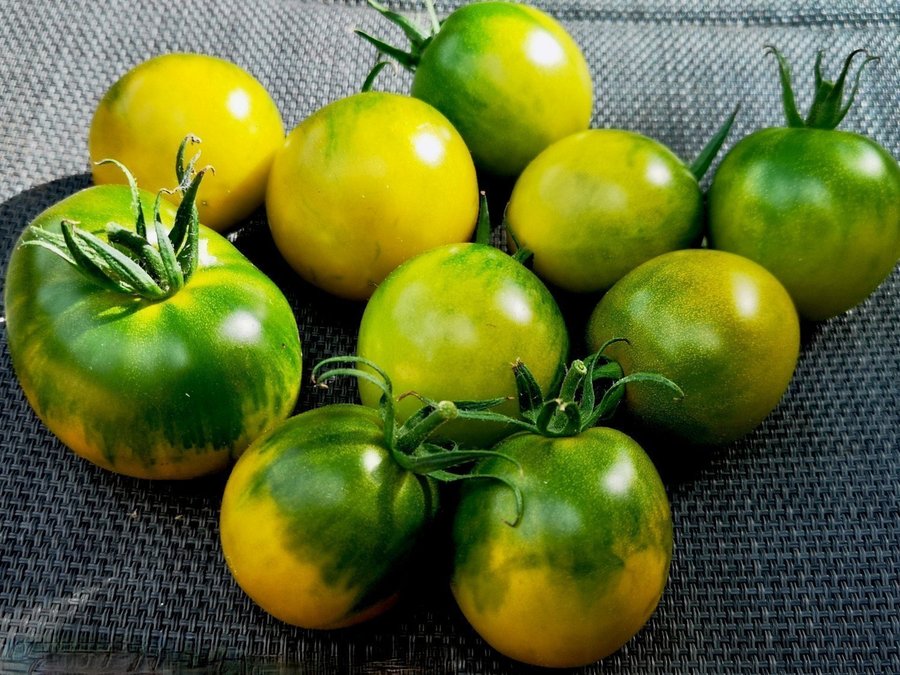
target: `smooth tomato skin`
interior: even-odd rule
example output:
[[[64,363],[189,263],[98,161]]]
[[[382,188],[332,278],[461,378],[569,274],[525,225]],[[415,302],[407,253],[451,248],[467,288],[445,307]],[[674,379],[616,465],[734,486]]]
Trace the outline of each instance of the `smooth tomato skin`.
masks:
[[[335,101],[303,121],[290,134],[273,162],[266,202],[269,223],[276,245],[289,264],[307,281],[341,297],[358,300],[367,299],[388,273],[409,257],[442,244],[465,241],[472,236],[478,211],[478,187],[474,164],[462,138],[441,113],[415,98],[382,92],[365,92]]]
[[[607,289],[626,273],[643,262],[668,251],[691,247],[701,236],[702,195],[696,179],[685,164],[665,146],[643,135],[623,130],[594,129],[574,134],[551,145],[528,165],[515,183],[506,214],[506,223],[516,242],[534,252],[534,269],[539,276],[558,287],[572,292],[593,292]]]
[[[89,152],[92,163],[112,157],[129,167],[141,187],[155,192],[176,187],[177,180],[172,157],[186,135],[192,134],[200,138],[201,165],[212,165],[216,171],[205,179],[199,191],[197,204],[201,222],[218,231],[227,230],[248,216],[262,204],[270,165],[276,151],[283,143],[285,132],[281,114],[268,92],[252,75],[233,63],[203,54],[171,53],[152,58],[134,67],[109,88],[99,103],[92,120],[89,135]],[[122,173],[115,165],[92,165],[94,183],[101,184],[126,182]],[[166,195],[177,203],[179,195]],[[194,155],[189,147],[185,159]]]
[[[525,505],[520,524],[510,527],[516,505],[510,488],[493,480],[466,480],[454,520],[453,537],[455,551],[451,588],[463,614],[481,636],[497,650],[517,660],[540,666],[571,667],[588,664],[616,651],[646,624],[659,602],[667,580],[673,545],[673,525],[664,486],[650,459],[633,439],[610,428],[593,428],[575,437],[550,439],[525,433],[513,435],[494,448],[520,462],[521,471],[507,460],[493,458],[479,465],[475,473],[499,474],[520,487]]]
[[[605,352],[621,364],[625,373],[652,372],[664,375],[683,389],[684,398],[677,398],[670,388],[647,381],[626,385],[625,403],[629,413],[646,425],[697,445],[723,444],[738,439],[754,429],[778,403],[792,378],[799,352],[799,320],[789,295],[775,277],[753,261],[727,252],[699,249],[670,252],[646,262],[621,279],[599,302],[588,321],[587,344],[593,351],[612,338],[626,338],[630,343],[616,343]]]
[[[185,479],[224,469],[256,436],[290,414],[297,400],[301,376],[301,345],[292,309],[278,288],[223,237],[201,225],[199,266],[184,288],[168,299],[155,302],[104,290],[50,251],[33,246],[16,246],[10,259],[5,290],[7,337],[13,365],[28,400],[45,425],[77,454],[108,470],[140,478]],[[58,231],[61,219],[75,220],[86,231],[101,231],[109,221],[133,227],[130,189],[119,184],[86,188],[51,207],[34,219],[35,226]],[[176,207],[164,202],[161,209],[164,225],[171,227]],[[155,196],[143,191],[140,196],[149,222]]]
[[[385,449],[382,423],[377,411],[357,405],[337,404],[314,409],[291,418],[256,441],[242,456],[230,474],[223,496],[220,519],[221,546],[229,568],[242,589],[267,612],[284,622],[307,628],[324,629],[344,627],[372,618],[388,609],[398,597],[412,555],[425,528],[435,515],[438,494],[434,482],[401,469]]]
[[[423,52],[413,79],[412,94],[436,107],[447,116],[466,141],[477,164],[488,171],[501,176],[516,176],[538,153],[554,141],[589,127],[593,103],[593,85],[588,65],[578,45],[560,24],[547,14],[526,5],[503,2],[480,2],[462,6],[447,17],[438,33]]]
[[[894,268],[900,256],[900,166],[880,145],[861,135],[835,130],[772,128],[758,131],[740,141],[725,157],[717,171],[709,191],[709,239],[712,247],[737,253],[755,260],[773,273],[789,291],[801,315],[812,320],[825,320],[849,309],[866,299]]]
[[[390,376],[396,397],[412,391],[437,400],[480,400],[508,396],[511,400],[495,408],[512,416],[518,413],[512,364],[518,359],[526,362],[545,392],[563,371],[569,344],[565,322],[552,295],[533,273],[502,251],[486,245],[466,243],[438,247],[403,264],[382,283],[365,308],[359,331],[357,354],[378,364]],[[440,428],[439,433],[465,444],[487,447],[513,429],[503,425],[453,421]],[[362,379],[358,384],[363,404],[377,407],[382,391]],[[398,401],[398,420],[404,420],[422,405],[413,396]]]

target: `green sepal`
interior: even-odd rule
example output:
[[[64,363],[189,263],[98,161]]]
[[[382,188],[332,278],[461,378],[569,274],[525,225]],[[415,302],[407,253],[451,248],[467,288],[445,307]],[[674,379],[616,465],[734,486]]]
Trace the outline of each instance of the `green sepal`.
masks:
[[[328,380],[338,376],[350,376],[365,380],[371,383],[382,391],[379,404],[379,410],[384,430],[385,443],[388,448],[393,448],[395,444],[396,424],[396,412],[393,400],[393,392],[391,380],[386,372],[375,363],[363,357],[355,356],[337,356],[321,360],[312,368],[311,377],[313,385],[326,390]],[[349,366],[345,364],[361,364],[371,369],[375,374],[357,367]],[[336,364],[343,364],[338,367],[331,367]]]
[[[782,92],[782,100],[786,122],[788,127],[804,127],[805,123],[797,109],[791,78],[792,77],[790,65],[781,53],[774,46],[766,45],[766,54],[774,54],[778,63]]]
[[[544,401],[544,395],[538,382],[531,372],[520,359],[513,366],[513,372],[517,391],[520,414],[529,421],[536,422],[539,410]]]
[[[359,29],[355,29],[353,32],[375,47],[378,52],[395,60],[402,66],[410,71],[414,71],[418,63],[418,59],[410,52],[401,49],[385,42]]]
[[[389,65],[389,61],[378,61],[369,72],[360,90],[363,93],[370,92],[374,85],[375,80],[385,67]]]
[[[491,245],[492,226],[491,225],[488,203],[485,191],[480,191],[479,196],[479,208],[475,231],[474,242],[485,245]]]
[[[118,167],[125,176],[131,190],[132,209],[135,214],[135,231],[141,238],[146,238],[146,223],[141,201],[139,188],[136,179],[129,169],[123,164],[117,160],[110,158],[97,161],[96,165],[112,164]]]
[[[515,516],[512,521],[504,519],[504,522],[511,527],[515,527],[520,523],[524,513],[524,497],[520,488],[514,483],[505,477],[500,475],[487,473],[471,474],[458,474],[443,470],[436,470],[428,473],[429,477],[444,483],[450,483],[462,480],[473,480],[480,479],[495,480],[501,483],[510,489],[514,496],[516,508]],[[516,461],[509,458],[512,461]]]
[[[707,143],[690,166],[690,170],[698,182],[703,178],[720,150],[730,132],[741,106],[737,105],[734,110]]]
[[[110,222],[107,226],[107,238],[109,242],[120,247],[130,253],[132,258],[139,264],[146,267],[154,278],[163,278],[165,273],[163,262],[159,252],[146,238],[129,229]]]

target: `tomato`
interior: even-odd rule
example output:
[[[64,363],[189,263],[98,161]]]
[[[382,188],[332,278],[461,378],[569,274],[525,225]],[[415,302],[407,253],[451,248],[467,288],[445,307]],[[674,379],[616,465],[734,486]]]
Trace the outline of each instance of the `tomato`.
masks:
[[[573,363],[559,389],[545,397],[524,363],[514,365],[524,421],[516,424],[525,430],[502,441],[494,450],[496,456],[482,460],[471,475],[493,476],[505,482],[468,481],[462,490],[453,525],[454,559],[451,587],[460,609],[477,632],[497,650],[517,660],[542,666],[571,667],[589,663],[615,652],[647,622],[663,594],[672,555],[673,525],[664,486],[651,460],[633,439],[619,431],[593,425],[607,414],[607,401],[622,383],[617,379],[597,402],[594,396],[598,370],[586,360]],[[589,356],[595,363],[603,354]]]
[[[380,416],[374,409],[345,404],[326,406],[297,415],[259,439],[242,455],[229,477],[223,497],[220,520],[221,543],[225,559],[238,584],[262,608],[280,620],[308,628],[336,628],[366,620],[388,609],[398,598],[399,588],[420,535],[434,515],[438,497],[434,483],[405,470],[389,457]]]
[[[192,134],[202,139],[204,160],[215,167],[215,175],[207,178],[200,191],[198,205],[201,223],[219,231],[227,230],[247,217],[262,204],[269,170],[274,153],[282,144],[285,133],[281,115],[270,95],[256,79],[237,65],[212,56],[186,53],[169,53],[152,58],[134,67],[111,86],[99,102],[90,126],[89,149],[91,161],[114,157],[131,169],[142,187],[153,192],[177,186],[173,163],[161,151],[173,151],[187,134]],[[94,165],[93,176],[96,184],[122,183],[122,174],[110,165]]]
[[[291,307],[277,287],[222,236],[200,225],[191,236],[197,239],[196,267],[183,286],[151,298],[105,287],[84,275],[70,262],[34,243],[42,232],[60,235],[62,222],[77,221],[80,231],[102,232],[110,221],[133,233],[137,230],[132,193],[126,185],[102,185],[85,189],[65,199],[40,214],[22,236],[9,261],[5,291],[7,339],[15,371],[28,400],[44,424],[76,453],[107,469],[131,476],[150,478],[189,478],[222,469],[260,433],[291,413],[300,387],[301,351],[297,325]],[[177,216],[174,206],[163,200],[159,205],[162,233],[171,230]],[[144,214],[153,213],[154,195],[136,190]]]
[[[812,111],[806,122],[787,104],[789,127],[759,130],[743,139],[723,159],[709,190],[709,238],[711,247],[738,253],[759,262],[781,280],[794,300],[801,316],[822,321],[848,310],[867,298],[892,271],[900,257],[900,167],[887,151],[872,140],[861,135],[834,129],[849,103],[839,113],[824,106]],[[853,55],[846,62],[838,86],[823,79],[817,89],[840,92]],[[788,76],[786,63],[779,54],[783,78]],[[817,82],[822,76],[817,63]]]
[[[799,352],[799,320],[789,295],[775,277],[759,265],[735,254],[701,248],[667,253],[646,262],[620,279],[599,302],[589,319],[587,341],[593,350],[612,338],[626,338],[628,343],[615,343],[606,352],[622,365],[624,372],[648,371],[664,375],[683,389],[684,397],[676,399],[666,388],[645,385],[626,386],[626,410],[643,425],[700,445],[729,443],[754,429],[779,402],[793,375]]]
[[[444,113],[461,133],[479,166],[492,173],[505,176],[516,176],[540,151],[555,141],[586,128],[590,124],[593,102],[593,86],[588,65],[578,45],[561,24],[545,13],[528,5],[504,2],[477,2],[458,8],[428,34],[409,32],[409,22],[394,14],[382,12],[391,20],[404,26],[413,47],[401,63],[415,71],[411,94],[429,103]],[[361,34],[383,51],[385,43]],[[398,56],[397,50],[389,51],[390,56]]]
[[[444,116],[427,104],[407,96],[369,91],[335,101],[309,117],[290,133],[273,164],[266,199],[269,224],[277,247],[288,262],[303,278],[331,293],[350,299],[367,299],[384,277],[403,261],[436,245],[469,240],[475,227],[479,197],[474,165],[463,140]]]
[[[398,394],[413,391],[435,400],[477,400],[513,397],[497,409],[513,415],[517,409],[515,382],[509,365],[519,359],[529,364],[541,386],[548,387],[557,379],[564,367],[569,343],[565,322],[552,295],[533,273],[500,250],[482,244],[464,243],[440,247],[420,255],[398,267],[373,294],[364,311],[359,330],[357,353],[381,366],[388,373]],[[447,424],[446,435],[465,444],[486,447],[513,428],[473,424],[468,421]],[[362,403],[377,406],[382,392],[362,379],[359,384]],[[398,417],[405,420],[420,405],[414,397],[407,397],[398,403]]]
[[[528,165],[515,184],[506,213],[506,224],[516,244],[532,251],[535,272],[550,283],[569,291],[586,292],[605,290],[626,273],[644,261],[668,251],[693,246],[701,236],[702,195],[697,179],[687,166],[665,146],[643,135],[623,130],[595,129],[572,135],[548,147]]]

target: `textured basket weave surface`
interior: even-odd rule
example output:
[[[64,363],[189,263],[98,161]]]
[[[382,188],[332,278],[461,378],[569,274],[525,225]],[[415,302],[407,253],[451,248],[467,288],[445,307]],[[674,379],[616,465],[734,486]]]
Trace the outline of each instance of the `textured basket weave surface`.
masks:
[[[803,350],[795,378],[780,406],[752,436],[690,463],[660,458],[674,513],[676,544],[668,591],[646,629],[616,654],[586,672],[683,673],[706,672],[900,672],[900,274],[896,272],[865,304],[840,317],[804,328]],[[0,510],[0,672],[284,672],[440,672],[499,673],[526,670],[493,651],[466,625],[440,577],[384,618],[359,628],[320,634],[288,627],[262,613],[237,587],[224,566],[218,542],[217,515],[224,477],[182,484],[141,482],[109,474],[72,455],[34,417],[13,375],[4,329],[0,328]],[[350,31],[356,26],[377,32],[380,21],[362,2],[194,0],[190,3],[114,2],[0,2],[0,272],[25,224],[52,203],[90,184],[85,141],[92,111],[106,88],[130,66],[164,51],[201,51],[230,59],[253,73],[271,92],[290,128],[329,101],[356,91],[375,57]],[[774,60],[762,48],[775,43],[791,58],[805,107],[816,50],[824,49],[831,73],[850,49],[863,46],[883,58],[864,75],[859,102],[842,126],[877,138],[896,158],[900,151],[900,11],[895,3],[806,0],[632,2],[621,0],[538,2],[561,19],[585,50],[597,86],[594,126],[624,127],[659,138],[681,156],[691,159],[738,101],[742,110],[728,145],[754,129],[782,122]],[[361,305],[337,301],[305,285],[279,261],[260,212],[233,236],[238,245],[285,289],[300,322],[306,365],[332,354],[353,352]],[[304,391],[298,409],[355,396],[348,385],[339,385],[326,394]],[[378,88],[404,90],[409,76],[388,69]],[[419,3],[392,3],[393,7],[412,11]]]

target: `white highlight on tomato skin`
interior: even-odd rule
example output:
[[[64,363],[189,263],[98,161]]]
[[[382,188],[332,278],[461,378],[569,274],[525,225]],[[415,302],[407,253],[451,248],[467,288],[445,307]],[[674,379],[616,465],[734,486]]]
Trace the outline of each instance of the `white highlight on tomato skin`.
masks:
[[[525,51],[529,59],[536,64],[547,67],[555,67],[565,62],[565,53],[562,47],[559,43],[551,34],[544,30],[534,30],[527,37],[525,41]]]
[[[446,152],[444,141],[436,134],[428,129],[424,129],[416,133],[411,139],[416,155],[427,165],[436,167],[441,165],[444,161]]]
[[[659,187],[667,187],[672,181],[672,174],[667,165],[661,161],[653,160],[648,164],[645,175],[648,181],[652,184]]]
[[[751,318],[757,315],[759,311],[759,297],[756,285],[750,280],[736,283],[734,296],[737,309],[741,317]]]
[[[226,106],[231,115],[240,120],[244,120],[249,115],[251,106],[251,101],[247,92],[242,89],[234,89],[228,95],[226,101]]]
[[[261,325],[258,319],[252,314],[244,310],[237,310],[226,317],[222,323],[220,329],[222,335],[233,342],[244,343],[254,343],[258,341],[262,331]]]
[[[497,304],[505,316],[516,323],[526,325],[530,323],[533,319],[533,312],[527,298],[515,287],[509,287],[500,291],[497,298]]]
[[[374,450],[367,450],[362,457],[362,462],[365,469],[368,473],[371,473],[377,469],[381,464],[383,460],[383,455]]]
[[[879,178],[884,174],[885,164],[879,154],[873,149],[866,148],[857,159],[856,164],[857,170],[873,178]]]
[[[635,471],[633,463],[627,459],[622,459],[611,467],[605,475],[603,479],[605,486],[610,493],[615,494],[622,494],[627,492],[635,476]]]

